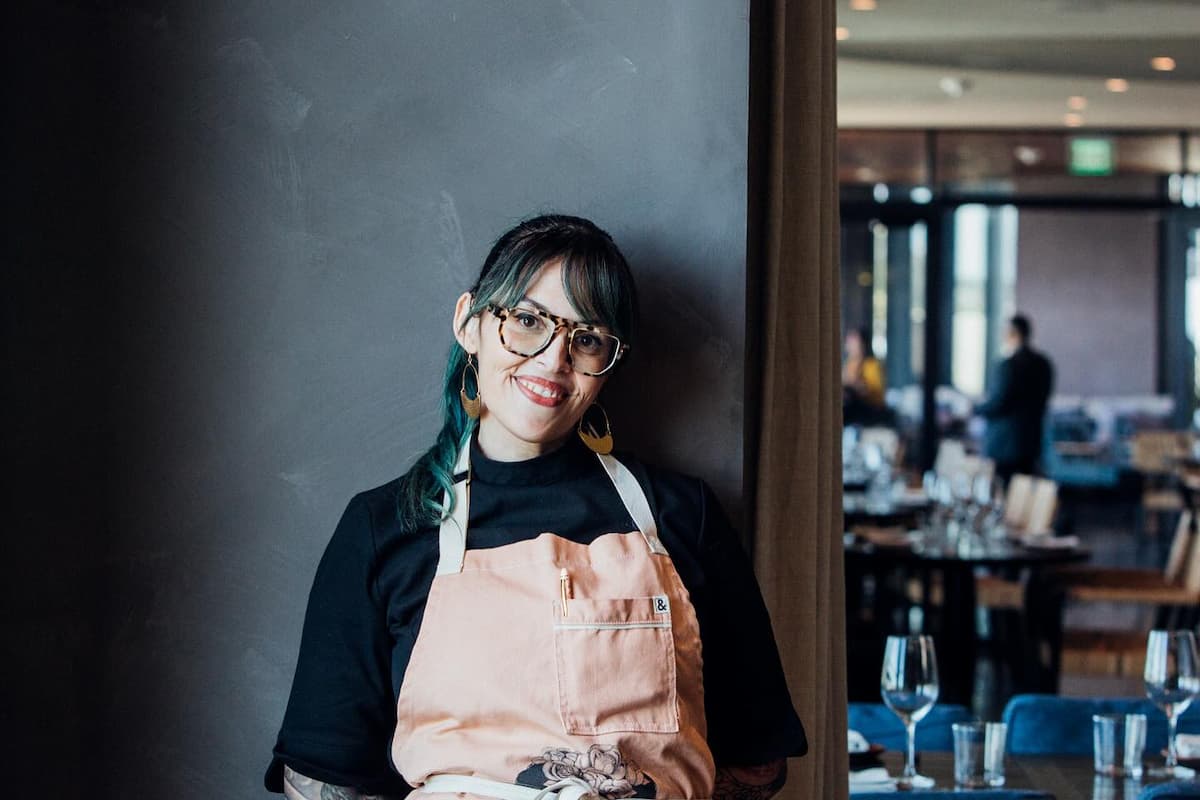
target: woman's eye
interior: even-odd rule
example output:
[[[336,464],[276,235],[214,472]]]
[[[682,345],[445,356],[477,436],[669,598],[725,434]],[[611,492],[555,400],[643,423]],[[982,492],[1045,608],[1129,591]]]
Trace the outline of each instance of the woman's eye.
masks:
[[[590,333],[579,332],[575,334],[574,341],[575,345],[582,350],[588,352],[593,352],[599,349],[600,345],[600,341],[598,337]]]
[[[529,329],[534,329],[541,326],[541,321],[536,315],[526,312],[514,312],[514,318],[521,327]]]

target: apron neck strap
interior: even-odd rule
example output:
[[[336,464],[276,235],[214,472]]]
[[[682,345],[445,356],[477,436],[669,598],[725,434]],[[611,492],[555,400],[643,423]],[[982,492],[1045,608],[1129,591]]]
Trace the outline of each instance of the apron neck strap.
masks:
[[[439,529],[440,553],[436,576],[461,572],[465,558],[467,527],[469,514],[470,460],[471,444],[469,440],[460,450],[454,470],[453,492],[444,493],[444,503],[448,505],[453,497],[453,512],[442,520]],[[650,553],[667,556],[667,551],[658,536],[657,526],[644,491],[631,471],[612,455],[596,454],[601,464],[646,543]]]
[[[659,538],[656,524],[644,491],[630,470],[612,455],[596,454],[617,491],[622,501],[638,529],[642,534],[651,553],[662,555],[668,555]]]
[[[452,492],[448,491],[444,494],[444,504],[449,504],[453,498],[453,509],[450,515],[442,520],[439,529],[439,541],[440,553],[436,576],[461,572],[465,554],[469,504],[470,470],[470,455],[471,443],[469,438],[460,450],[454,469]]]

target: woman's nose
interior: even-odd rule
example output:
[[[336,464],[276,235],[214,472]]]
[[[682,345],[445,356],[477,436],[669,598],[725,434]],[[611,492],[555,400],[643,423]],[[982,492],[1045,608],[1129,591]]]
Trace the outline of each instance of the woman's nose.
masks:
[[[538,359],[545,367],[556,372],[569,371],[571,367],[568,354],[569,346],[569,330],[561,328],[554,333],[550,342],[543,351],[539,354]]]

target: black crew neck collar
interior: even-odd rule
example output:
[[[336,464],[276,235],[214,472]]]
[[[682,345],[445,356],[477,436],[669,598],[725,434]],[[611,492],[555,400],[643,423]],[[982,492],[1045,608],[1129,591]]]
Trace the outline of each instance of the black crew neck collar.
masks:
[[[472,480],[494,485],[548,485],[576,476],[596,463],[596,456],[587,449],[577,437],[572,436],[560,447],[553,451],[527,460],[511,462],[493,460],[484,455],[478,444],[477,436],[473,436],[471,442],[471,460]]]

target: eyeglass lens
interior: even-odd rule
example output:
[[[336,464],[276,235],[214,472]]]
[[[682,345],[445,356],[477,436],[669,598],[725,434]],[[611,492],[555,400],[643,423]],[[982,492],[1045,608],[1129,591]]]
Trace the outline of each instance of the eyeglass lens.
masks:
[[[506,314],[501,326],[501,334],[505,343],[510,350],[521,355],[533,355],[545,347],[555,333],[556,327],[553,321],[536,313],[515,309]],[[615,361],[620,342],[616,337],[599,332],[576,328],[569,332],[570,347],[569,351],[573,367],[578,371],[589,373],[600,373],[610,367]]]

